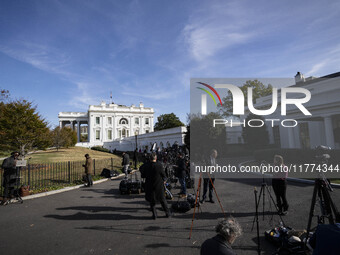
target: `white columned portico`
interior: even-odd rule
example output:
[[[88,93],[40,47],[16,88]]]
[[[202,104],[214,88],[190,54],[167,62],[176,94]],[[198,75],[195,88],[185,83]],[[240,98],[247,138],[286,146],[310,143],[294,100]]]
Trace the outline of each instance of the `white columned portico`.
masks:
[[[328,116],[324,117],[325,134],[326,138],[326,146],[333,148],[331,149],[335,148],[334,138],[333,129],[332,120],[331,116]]]
[[[288,130],[288,140],[289,148],[295,148],[294,136],[294,132],[293,127],[286,127]]]

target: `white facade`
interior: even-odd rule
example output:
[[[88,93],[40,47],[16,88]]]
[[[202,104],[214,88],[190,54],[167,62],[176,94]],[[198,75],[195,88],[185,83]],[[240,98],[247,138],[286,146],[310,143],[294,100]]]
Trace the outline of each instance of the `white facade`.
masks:
[[[90,105],[88,112],[60,112],[58,116],[61,128],[68,125],[73,129],[77,131],[78,137],[78,142],[76,146],[86,147],[101,146],[110,150],[128,151],[132,151],[136,148],[143,150],[151,148],[155,142],[157,147],[164,148],[171,146],[175,143],[183,146],[186,127],[178,127],[154,132],[154,112],[153,108],[146,108],[141,102],[138,108],[133,105],[129,107],[124,105],[110,104],[103,102],[99,105]],[[87,135],[86,141],[81,141],[81,135]]]
[[[116,149],[122,151],[132,151],[136,148],[139,150],[144,151],[144,149],[150,150],[155,142],[157,147],[163,149],[171,146],[176,143],[181,146],[184,145],[184,137],[187,130],[185,126],[180,126],[182,127],[178,127],[157,131],[153,132],[126,138],[124,139],[118,139],[114,141],[110,142],[105,142],[103,146],[105,148],[112,150]]]
[[[60,125],[61,128],[67,125],[76,130],[78,135],[78,142],[77,146],[91,147],[94,146],[102,146],[106,143],[110,143],[117,139],[120,140],[137,135],[149,133],[153,132],[154,120],[154,109],[145,107],[141,102],[138,108],[133,105],[129,106],[114,104],[107,104],[103,102],[99,105],[90,105],[88,112],[60,112],[58,116]],[[81,141],[81,135],[87,135],[87,141]],[[81,130],[86,130],[89,132],[81,134]],[[87,125],[87,129],[82,127],[81,125]]]
[[[313,115],[306,116],[294,105],[287,105],[287,116],[281,116],[281,91],[278,91],[278,107],[274,114],[262,117],[266,119],[279,119],[280,121],[276,121],[274,127],[271,127],[271,122],[266,123],[269,136],[270,143],[279,145],[282,148],[314,148],[319,145],[323,145],[339,149],[340,147],[340,142],[334,138],[339,136],[340,128],[340,72],[318,78],[314,77],[305,78],[298,72],[295,78],[296,84],[289,87],[299,87],[307,89],[311,92],[311,99],[302,105]],[[272,95],[259,98],[254,106],[257,109],[269,109],[272,104]],[[284,119],[292,119],[297,121],[298,125],[292,128],[284,127],[279,123]],[[295,97],[289,93],[289,98]],[[299,94],[296,98],[303,96]]]

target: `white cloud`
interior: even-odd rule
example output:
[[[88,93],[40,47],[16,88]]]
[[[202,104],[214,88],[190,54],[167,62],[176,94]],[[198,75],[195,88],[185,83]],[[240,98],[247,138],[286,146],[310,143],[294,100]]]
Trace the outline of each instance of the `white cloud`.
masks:
[[[65,75],[71,75],[66,69],[70,63],[70,57],[64,53],[57,49],[50,46],[28,42],[11,42],[9,46],[0,45],[0,51],[5,54],[17,60],[28,64],[34,67],[47,72]]]
[[[194,12],[190,19],[188,24],[184,28],[182,32],[182,36],[185,43],[187,44],[190,55],[197,61],[203,61],[218,54],[222,50],[226,49],[234,45],[245,43],[255,35],[254,31],[250,30],[249,24],[243,16],[242,7],[236,3],[224,2],[216,3],[205,6],[207,8],[200,9]]]

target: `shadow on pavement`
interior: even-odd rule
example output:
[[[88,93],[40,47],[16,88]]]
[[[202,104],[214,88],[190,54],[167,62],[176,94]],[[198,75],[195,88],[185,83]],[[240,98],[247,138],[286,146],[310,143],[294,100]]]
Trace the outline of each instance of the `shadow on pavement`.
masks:
[[[149,244],[145,245],[145,248],[157,249],[158,248],[189,248],[200,249],[200,246],[174,246],[167,243],[155,243],[153,244]]]
[[[100,231],[110,232],[114,233],[127,234],[138,236],[142,236],[155,237],[160,238],[158,237],[169,239],[173,239],[184,240],[188,239],[186,237],[172,236],[167,235],[167,234],[170,229],[170,228],[158,228],[153,231],[145,231],[145,227],[144,229],[136,229],[136,224],[134,225],[130,225],[132,229],[125,229],[121,226],[111,225],[113,226],[94,226],[90,227],[76,228],[77,229],[89,230]],[[173,229],[171,228],[171,231],[183,232],[187,231],[180,231],[177,229]],[[152,217],[148,217],[149,220]],[[166,233],[164,234],[160,233],[162,232]]]
[[[148,220],[152,217],[142,216],[140,216],[124,214],[118,214],[120,213],[114,214],[90,214],[79,212],[78,213],[71,215],[47,215],[43,217],[48,218],[53,218],[61,220],[68,220],[72,221],[85,220]]]

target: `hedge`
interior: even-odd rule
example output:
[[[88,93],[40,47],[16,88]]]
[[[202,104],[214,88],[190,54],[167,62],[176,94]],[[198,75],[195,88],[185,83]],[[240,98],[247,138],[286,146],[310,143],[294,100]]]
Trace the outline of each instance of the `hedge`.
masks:
[[[110,153],[111,152],[107,149],[99,146],[94,146],[96,147],[91,147],[91,150],[94,150],[104,152]]]
[[[254,151],[254,155],[255,159],[259,162],[263,160],[268,162],[272,162],[275,155],[280,155],[284,158],[284,162],[288,162],[294,164],[312,163],[316,163],[315,156],[319,154],[316,150],[308,149],[284,149],[275,148],[269,149],[258,150]],[[329,154],[330,158],[328,162],[330,164],[339,164],[340,160],[340,150],[331,150],[320,154]]]

